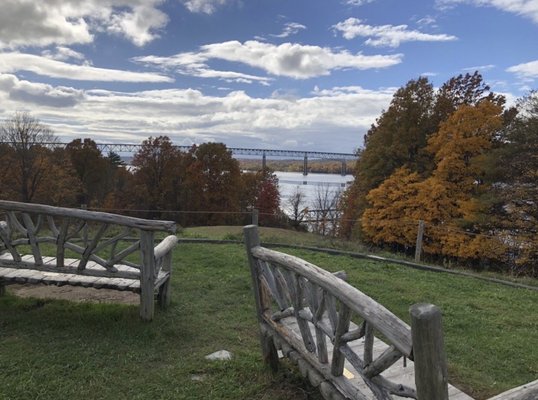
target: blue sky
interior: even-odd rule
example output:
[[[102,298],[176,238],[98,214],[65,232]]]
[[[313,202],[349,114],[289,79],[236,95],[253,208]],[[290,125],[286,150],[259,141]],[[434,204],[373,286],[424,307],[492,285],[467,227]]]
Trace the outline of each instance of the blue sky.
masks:
[[[15,111],[27,111],[49,125],[60,139],[67,141],[77,137],[89,137],[99,142],[122,142],[137,143],[149,136],[167,135],[177,144],[186,145],[208,141],[223,142],[229,146],[341,152],[351,152],[361,146],[365,132],[389,103],[394,91],[411,79],[426,75],[436,88],[454,75],[479,70],[493,90],[505,94],[510,102],[536,88],[538,79],[538,0],[218,0],[2,0],[0,19],[0,119],[9,118]]]

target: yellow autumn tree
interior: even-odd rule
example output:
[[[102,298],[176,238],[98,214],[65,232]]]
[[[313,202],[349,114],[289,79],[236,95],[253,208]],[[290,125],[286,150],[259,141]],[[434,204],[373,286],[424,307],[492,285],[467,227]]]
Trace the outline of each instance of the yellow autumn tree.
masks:
[[[418,220],[426,221],[426,233],[423,248],[427,253],[467,259],[488,258],[503,251],[502,246],[493,238],[480,232],[480,227],[476,224],[477,216],[485,206],[480,203],[478,195],[485,189],[482,180],[484,172],[476,159],[491,148],[494,137],[502,126],[501,107],[488,101],[483,101],[475,105],[462,105],[452,114],[428,140],[427,150],[434,157],[435,167],[430,177],[424,178],[406,168],[399,168],[380,185],[368,193],[367,199],[369,206],[360,220],[364,233],[368,239],[377,244],[399,244],[410,246],[415,244]]]
[[[484,211],[486,205],[480,202],[479,195],[488,188],[482,183],[485,172],[477,159],[491,148],[495,136],[502,127],[502,107],[489,101],[484,101],[473,106],[464,104],[441,125],[439,131],[429,138],[427,149],[434,157],[436,166],[431,177],[423,181],[420,185],[418,202],[423,204],[426,213],[425,220],[431,222],[428,240],[424,250],[462,259],[499,258],[504,250],[500,242],[480,229],[477,216]]]
[[[367,196],[370,207],[366,209],[361,218],[361,222],[363,233],[367,239],[378,245],[387,244],[399,244],[412,247],[416,238],[416,226],[413,220],[415,212],[413,203],[418,194],[418,185],[421,177],[416,173],[412,173],[409,169],[403,167],[398,169],[378,187],[370,191]]]

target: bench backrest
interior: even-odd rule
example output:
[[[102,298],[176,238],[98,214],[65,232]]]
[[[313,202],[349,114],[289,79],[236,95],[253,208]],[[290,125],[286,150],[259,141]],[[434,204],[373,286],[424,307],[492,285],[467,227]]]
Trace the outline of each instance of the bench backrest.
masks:
[[[310,356],[309,360],[325,375],[329,375],[346,392],[345,379],[337,379],[344,374],[344,364],[346,360],[360,373],[368,386],[379,399],[389,399],[391,393],[413,398],[442,400],[448,398],[446,363],[442,341],[442,334],[439,310],[432,305],[418,305],[410,310],[414,331],[404,322],[380,304],[336,276],[299,258],[261,247],[256,226],[247,226],[244,231],[256,300],[259,322],[282,331],[279,321],[289,317],[295,318],[302,340],[294,344],[301,347]],[[392,382],[384,378],[381,373],[403,357],[415,360],[416,389]],[[374,356],[374,338],[377,334],[390,346],[381,355]],[[356,354],[349,342],[364,339],[363,353]],[[327,339],[333,343],[333,352],[329,362]],[[424,332],[429,333],[432,337],[425,337]]]
[[[170,221],[154,221],[107,213],[0,200],[0,220],[5,219],[0,225],[0,250],[6,250],[11,256],[11,260],[0,259],[0,265],[19,268],[29,268],[74,273],[121,278],[138,278],[146,265],[151,264],[152,275],[157,276],[162,263],[159,256],[159,247],[154,248],[154,235],[155,231],[175,232],[175,223]],[[43,244],[55,247],[53,257],[44,257]],[[77,259],[76,265],[68,265],[64,262],[68,257]],[[23,257],[23,252],[19,251],[23,245],[32,257]],[[87,268],[89,261],[103,268]],[[116,265],[127,265],[129,269],[117,270]],[[139,253],[139,257],[130,256],[134,253]],[[45,252],[50,253],[50,248]]]

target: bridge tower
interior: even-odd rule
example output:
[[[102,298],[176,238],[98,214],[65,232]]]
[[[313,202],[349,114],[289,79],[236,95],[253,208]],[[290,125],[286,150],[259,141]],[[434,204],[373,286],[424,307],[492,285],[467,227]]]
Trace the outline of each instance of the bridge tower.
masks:
[[[347,167],[345,159],[343,159],[341,163],[341,175],[344,176],[347,174]]]

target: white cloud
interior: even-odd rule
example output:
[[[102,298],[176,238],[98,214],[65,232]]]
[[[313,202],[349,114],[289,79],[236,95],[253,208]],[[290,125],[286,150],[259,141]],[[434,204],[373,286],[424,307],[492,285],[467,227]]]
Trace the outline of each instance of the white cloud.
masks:
[[[425,33],[415,30],[409,30],[407,25],[386,25],[374,26],[365,24],[360,19],[354,18],[348,18],[348,19],[333,26],[333,29],[342,33],[343,37],[349,40],[359,37],[364,37],[368,38],[364,43],[368,45],[382,47],[380,46],[397,47],[403,42],[418,41],[426,41],[430,42],[445,41],[450,41],[457,40],[456,36],[444,34],[431,34]]]
[[[25,105],[29,103],[43,106],[64,108],[74,106],[84,99],[84,94],[82,90],[61,86],[54,87],[48,84],[36,83],[18,79],[15,75],[0,73],[0,91],[6,92],[11,100],[17,101]]]
[[[17,52],[12,52],[8,53],[0,53],[0,73],[14,73],[20,71],[29,71],[39,75],[50,77],[82,81],[123,82],[173,82],[173,79],[166,76],[153,73],[136,72],[112,69],[98,68],[87,65],[81,65],[71,64],[45,57],[31,54],[25,54]]]
[[[531,81],[538,78],[538,60],[520,64],[509,67],[506,71],[516,74],[521,80],[527,81]]]
[[[164,27],[169,18],[157,8],[164,0],[46,0],[2,0],[0,18],[0,48],[12,48],[32,46],[44,47],[51,45],[67,45],[92,43],[96,32],[108,31],[123,36],[138,46],[142,46],[158,37],[158,30]]]
[[[457,4],[470,4],[476,6],[488,6],[496,8],[500,10],[522,16],[531,19],[534,23],[538,23],[538,0],[437,0],[438,7],[442,9],[451,7]]]
[[[124,36],[138,46],[142,46],[158,37],[154,30],[162,28],[167,24],[168,18],[165,14],[155,8],[151,5],[134,6],[132,12],[125,12],[118,14],[112,15],[108,29],[110,31]]]
[[[426,72],[421,73],[420,76],[429,77],[434,77],[439,75],[439,73],[437,72],[426,71]]]
[[[285,38],[296,34],[301,30],[307,29],[305,28],[307,27],[303,25],[298,23],[292,22],[288,22],[290,23],[286,23],[282,32],[283,33],[270,35],[271,36],[279,38]]]
[[[462,71],[470,72],[479,71],[487,71],[492,69],[495,68],[495,65],[491,64],[486,64],[488,65],[481,65],[462,68]]]
[[[60,61],[66,61],[71,60],[85,63],[90,64],[86,59],[85,55],[79,52],[73,50],[67,47],[62,46],[58,46],[53,50],[46,50],[41,53],[43,56],[49,58]]]
[[[182,2],[189,11],[195,13],[201,13],[210,14],[214,13],[219,6],[226,4],[228,0],[181,0]]]
[[[208,59],[201,54],[188,52],[169,57],[147,56],[133,58],[134,62],[150,66],[158,66],[166,70],[172,70],[178,73],[191,76],[203,78],[211,78],[223,80],[229,82],[247,83],[258,82],[267,85],[271,80],[270,78],[230,71],[224,71],[211,69],[206,63]]]
[[[175,143],[214,141],[221,141],[233,146],[278,147],[286,141],[299,143],[301,148],[307,148],[307,143],[314,143],[309,149],[350,152],[361,144],[361,133],[365,133],[378,115],[390,103],[394,89],[368,90],[357,87],[341,87],[315,91],[307,97],[287,97],[265,98],[252,97],[241,91],[236,91],[220,96],[209,96],[198,90],[186,89],[151,90],[131,93],[102,90],[80,90],[64,87],[55,87],[23,81],[12,75],[0,75],[0,119],[10,116],[15,111],[28,108],[30,93],[34,97],[30,107],[33,115],[51,126],[64,141],[77,137],[92,137],[95,141],[138,142],[150,136],[169,135]]]
[[[416,21],[419,26],[422,27],[429,27],[434,28],[438,27],[437,22],[435,18],[429,15],[419,19]]]
[[[368,56],[360,53],[354,54],[347,51],[333,51],[333,49],[316,46],[285,43],[277,45],[255,41],[248,41],[243,43],[236,41],[211,44],[202,46],[199,52],[182,53],[169,57],[160,57],[150,56],[133,58],[134,61],[146,64],[158,65],[165,68],[174,68],[180,72],[188,74],[190,70],[196,76],[198,70],[209,70],[207,62],[212,59],[216,59],[245,64],[251,67],[259,68],[272,75],[289,77],[297,79],[305,79],[325,75],[329,75],[332,70],[347,69],[355,69],[362,70],[376,68],[385,68],[401,63],[402,54],[386,55],[374,55]],[[211,71],[216,74],[222,71]],[[267,78],[258,78],[259,81]],[[254,79],[251,75],[248,79]]]
[[[362,5],[374,2],[376,0],[345,0],[345,4],[352,6],[362,6]]]

